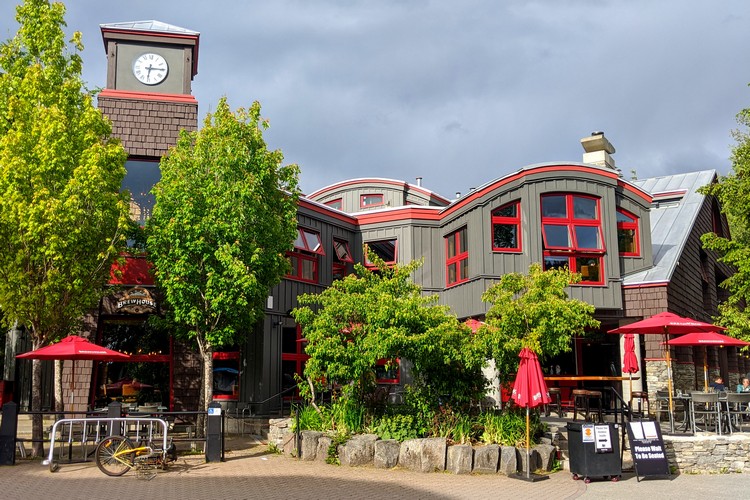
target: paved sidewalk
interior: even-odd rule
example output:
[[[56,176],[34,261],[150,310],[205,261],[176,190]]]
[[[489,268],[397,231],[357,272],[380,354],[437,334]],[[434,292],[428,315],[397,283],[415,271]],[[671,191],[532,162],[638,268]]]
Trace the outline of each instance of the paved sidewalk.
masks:
[[[159,471],[156,477],[147,481],[137,479],[133,471],[120,478],[111,478],[102,474],[93,463],[61,465],[59,471],[53,474],[38,461],[20,460],[16,466],[0,468],[0,495],[4,499],[87,499],[97,497],[117,498],[186,499],[369,499],[487,499],[491,498],[618,499],[647,498],[655,500],[723,497],[744,498],[750,485],[750,476],[736,475],[706,476],[679,476],[671,480],[651,480],[638,482],[627,474],[621,482],[595,481],[587,485],[580,481],[573,481],[569,472],[554,473],[548,480],[530,483],[497,475],[458,476],[447,473],[418,473],[400,469],[392,470],[340,467],[319,463],[301,462],[294,459],[267,453],[265,445],[234,442],[235,451],[228,451],[226,462],[205,464],[201,457],[181,457],[166,471]]]

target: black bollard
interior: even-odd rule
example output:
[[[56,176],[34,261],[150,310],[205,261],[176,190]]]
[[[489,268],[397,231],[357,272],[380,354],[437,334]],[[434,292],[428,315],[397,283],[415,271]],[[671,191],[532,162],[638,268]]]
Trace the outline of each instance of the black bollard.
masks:
[[[206,434],[206,446],[205,450],[206,462],[213,462],[221,460],[222,436],[222,409],[220,403],[216,402],[209,403],[207,415]]]

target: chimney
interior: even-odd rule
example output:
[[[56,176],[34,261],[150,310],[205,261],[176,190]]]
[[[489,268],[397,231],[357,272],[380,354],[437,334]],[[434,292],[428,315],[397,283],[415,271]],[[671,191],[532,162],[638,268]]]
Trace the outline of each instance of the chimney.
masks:
[[[423,186],[422,185],[422,177],[416,177],[416,185],[419,187]]]
[[[602,131],[596,131],[591,134],[591,136],[583,138],[580,141],[585,151],[583,155],[583,162],[606,167],[616,170],[615,161],[610,155],[615,153],[615,148],[604,135]]]

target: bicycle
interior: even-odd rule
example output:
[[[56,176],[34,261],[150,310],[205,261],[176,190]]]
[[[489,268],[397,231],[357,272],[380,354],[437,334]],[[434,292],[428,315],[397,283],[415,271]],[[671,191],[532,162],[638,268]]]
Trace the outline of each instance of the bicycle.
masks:
[[[176,460],[176,448],[170,439],[169,446],[163,450],[155,449],[152,444],[141,446],[135,446],[131,440],[122,436],[111,436],[102,440],[97,446],[95,453],[95,459],[97,466],[104,474],[114,477],[123,476],[129,469],[136,469],[138,479],[151,479],[156,475],[155,468],[160,467],[166,471],[169,462]]]

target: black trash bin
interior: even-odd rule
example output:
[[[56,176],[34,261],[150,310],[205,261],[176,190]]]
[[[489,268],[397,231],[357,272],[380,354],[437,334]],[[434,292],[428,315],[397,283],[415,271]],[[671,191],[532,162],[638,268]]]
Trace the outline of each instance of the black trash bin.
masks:
[[[609,478],[615,482],[619,480],[622,472],[620,457],[619,425],[611,423],[597,424],[574,422],[567,422],[568,438],[568,449],[570,461],[570,470],[575,480],[583,478],[584,482],[589,483],[592,477],[598,477]]]

